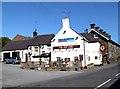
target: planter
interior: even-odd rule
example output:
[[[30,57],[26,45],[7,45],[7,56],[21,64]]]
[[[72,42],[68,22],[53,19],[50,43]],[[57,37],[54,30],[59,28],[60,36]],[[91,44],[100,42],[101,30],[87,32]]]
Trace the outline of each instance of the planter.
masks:
[[[41,67],[38,67],[37,70],[41,70]]]
[[[52,68],[51,67],[47,67],[46,70],[47,71],[52,71]]]

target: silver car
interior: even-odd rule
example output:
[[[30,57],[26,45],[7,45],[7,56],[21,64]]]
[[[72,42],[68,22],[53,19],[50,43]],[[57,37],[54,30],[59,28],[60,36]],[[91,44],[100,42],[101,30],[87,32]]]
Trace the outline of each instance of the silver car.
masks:
[[[5,61],[6,64],[10,63],[14,64],[19,63],[21,62],[21,58],[19,57],[9,57],[11,58],[6,58]]]

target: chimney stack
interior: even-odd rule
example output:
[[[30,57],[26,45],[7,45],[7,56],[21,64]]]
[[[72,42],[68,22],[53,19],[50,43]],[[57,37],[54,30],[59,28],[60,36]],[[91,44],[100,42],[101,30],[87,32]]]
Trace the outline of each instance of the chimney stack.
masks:
[[[111,35],[108,35],[109,39],[111,39]]]
[[[90,24],[92,30],[93,29],[95,28],[95,24]]]
[[[88,29],[85,29],[84,32],[87,33],[88,33]]]
[[[100,27],[95,27],[95,30],[99,30]]]
[[[70,26],[68,15],[66,18],[62,20],[63,26],[63,28],[69,28]]]
[[[35,29],[35,31],[33,33],[33,37],[37,37],[37,31],[36,33],[37,29]]]
[[[103,32],[103,29],[98,30],[101,32]]]
[[[103,34],[106,34],[106,31],[104,31]]]

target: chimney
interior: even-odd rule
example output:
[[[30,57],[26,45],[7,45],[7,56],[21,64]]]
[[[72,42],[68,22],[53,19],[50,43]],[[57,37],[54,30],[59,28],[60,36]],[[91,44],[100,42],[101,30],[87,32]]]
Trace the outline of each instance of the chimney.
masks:
[[[88,29],[85,29],[84,32],[87,33],[88,33]]]
[[[100,27],[95,27],[95,30],[99,30]]]
[[[105,30],[103,33],[104,34],[106,34]]]
[[[105,34],[108,36],[108,33]]]
[[[108,35],[109,39],[111,39],[111,35]]]
[[[101,32],[103,32],[103,29],[98,30]]]
[[[67,16],[66,18],[62,20],[63,26],[63,28],[69,28],[70,27],[69,18]]]
[[[95,24],[90,24],[92,30],[93,29],[95,28]]]
[[[35,30],[33,33],[33,37],[37,37],[37,32],[36,31],[38,29],[35,29]]]

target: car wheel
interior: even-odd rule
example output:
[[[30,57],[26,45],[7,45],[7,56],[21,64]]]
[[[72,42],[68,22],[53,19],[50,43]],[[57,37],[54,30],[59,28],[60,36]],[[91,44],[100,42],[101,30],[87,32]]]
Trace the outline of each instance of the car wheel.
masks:
[[[5,64],[7,64],[7,61],[5,61]]]
[[[12,63],[13,64],[15,64],[14,60]]]

